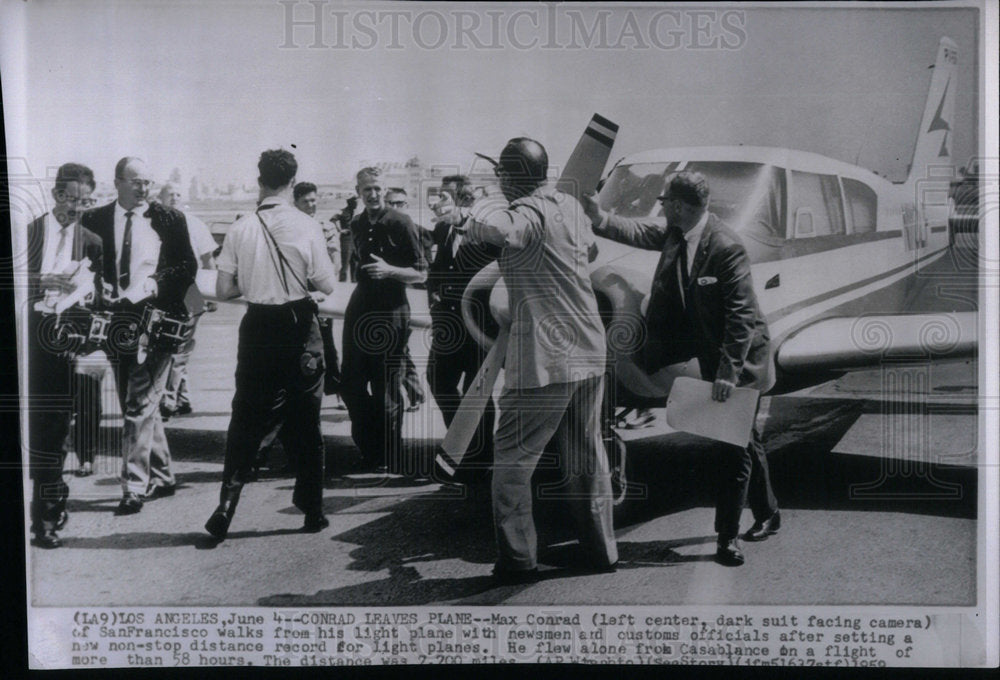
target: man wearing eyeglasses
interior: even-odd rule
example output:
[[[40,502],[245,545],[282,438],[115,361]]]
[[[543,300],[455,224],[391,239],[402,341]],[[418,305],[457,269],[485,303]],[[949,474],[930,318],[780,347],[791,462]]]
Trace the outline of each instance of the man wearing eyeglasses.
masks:
[[[185,216],[178,211],[148,200],[152,184],[145,163],[137,157],[124,157],[116,164],[114,181],[118,200],[84,215],[82,224],[102,238],[104,254],[104,279],[112,284],[113,294],[119,300],[117,316],[125,323],[137,323],[141,317],[141,303],[149,303],[157,308],[175,313],[185,313],[184,297],[194,278],[198,265],[190,243]],[[177,485],[170,467],[170,454],[159,409],[173,354],[152,347],[140,363],[137,342],[121,342],[117,335],[109,338],[109,356],[115,369],[119,400],[124,418],[123,463],[121,477],[123,497],[115,512],[120,516],[141,512],[144,501],[173,494]]]
[[[356,191],[364,205],[364,211],[352,220],[351,227],[359,258],[358,282],[345,311],[343,342],[342,395],[352,421],[352,437],[367,464],[397,472],[403,471],[401,437],[401,393],[406,361],[406,345],[410,332],[410,309],[406,294],[406,285],[422,282],[426,279],[426,264],[416,227],[406,214],[385,205],[383,185],[378,168],[366,167],[357,173]]]
[[[68,488],[62,478],[66,439],[73,407],[72,367],[54,333],[54,313],[44,314],[46,298],[57,298],[70,291],[71,280],[84,259],[88,260],[93,277],[95,301],[99,299],[102,250],[100,238],[80,225],[79,219],[83,211],[95,202],[90,196],[96,185],[92,171],[84,165],[69,162],[58,169],[52,195],[55,202],[51,211],[29,223],[27,230],[27,271],[29,275],[26,342],[28,358],[28,424],[29,473],[34,485],[30,509],[32,544],[47,549],[59,548],[62,542],[57,533],[67,521],[66,507]],[[36,309],[37,302],[42,302],[42,309]]]
[[[584,196],[583,204],[597,234],[640,248],[662,251],[653,282],[645,319],[647,339],[638,360],[650,374],[667,365],[697,357],[703,379],[713,383],[712,398],[726,402],[735,386],[748,386],[765,392],[775,381],[770,369],[769,330],[754,293],[749,258],[739,238],[709,210],[708,180],[699,172],[681,172],[672,177],[660,199],[665,216],[646,220],[624,218],[601,211],[592,193]],[[754,426],[748,447],[724,446],[716,507],[717,561],[728,566],[740,566],[745,560],[739,537],[740,515],[748,502],[756,521],[744,538],[758,542],[779,531],[781,518],[769,477],[768,464],[758,428]]]

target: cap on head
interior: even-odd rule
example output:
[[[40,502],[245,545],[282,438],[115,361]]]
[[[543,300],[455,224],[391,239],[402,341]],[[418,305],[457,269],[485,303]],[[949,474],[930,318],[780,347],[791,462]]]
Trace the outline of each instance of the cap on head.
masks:
[[[707,180],[702,173],[694,171],[689,172],[685,171],[676,174],[671,178],[664,193],[659,199],[664,200],[670,200],[675,199],[696,207],[706,207],[709,199],[709,188]]]

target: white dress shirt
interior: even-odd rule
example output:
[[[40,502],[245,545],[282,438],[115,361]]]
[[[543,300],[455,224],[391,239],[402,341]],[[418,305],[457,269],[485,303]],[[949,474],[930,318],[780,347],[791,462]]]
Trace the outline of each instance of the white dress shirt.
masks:
[[[62,227],[50,212],[44,216],[44,243],[43,256],[40,269],[40,274],[59,274],[66,273],[72,259],[73,241],[75,223]]]
[[[260,214],[291,268],[282,280],[280,262],[256,212],[244,215],[231,226],[225,237],[222,250],[217,260],[217,269],[236,276],[239,289],[244,298],[251,303],[275,305],[308,297],[308,291],[300,283],[311,282],[320,290],[330,290],[337,276],[327,251],[321,225],[280,197],[269,197],[262,201]]]
[[[692,269],[696,252],[706,225],[708,220],[708,211],[706,210],[700,219],[693,228],[684,234],[687,248],[687,264],[688,274],[691,274]]]
[[[142,203],[132,209],[131,249],[129,270],[130,274],[129,288],[132,288],[144,279],[154,275],[157,267],[161,243],[159,235],[153,230],[149,218],[142,215],[148,211],[148,204]],[[116,261],[116,272],[120,278],[122,249],[126,220],[126,209],[116,202],[115,207],[114,230]]]
[[[199,218],[188,212],[183,212],[186,222],[189,236],[189,240],[193,251],[197,258],[203,257],[204,255],[213,253],[218,246],[208,226]]]

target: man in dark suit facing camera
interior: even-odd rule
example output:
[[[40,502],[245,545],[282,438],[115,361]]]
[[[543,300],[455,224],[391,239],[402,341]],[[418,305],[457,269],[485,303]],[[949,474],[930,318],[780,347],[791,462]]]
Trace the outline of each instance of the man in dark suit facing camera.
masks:
[[[462,317],[461,306],[463,295],[471,279],[485,266],[499,257],[502,249],[490,244],[473,244],[465,242],[469,216],[468,211],[474,200],[473,189],[465,175],[453,175],[442,178],[439,200],[434,209],[439,218],[432,233],[438,250],[428,272],[427,289],[432,320],[432,340],[427,375],[431,390],[446,425],[450,427],[464,395],[470,387],[485,358],[486,352],[469,333]],[[487,403],[478,428],[456,477],[459,481],[488,484],[492,467],[495,408],[492,398]],[[479,310],[484,323],[492,318],[486,310]]]
[[[52,193],[54,201],[52,210],[28,224],[27,239],[28,307],[24,318],[27,322],[28,386],[27,391],[29,470],[33,485],[30,513],[31,518],[32,544],[47,549],[58,548],[62,544],[57,532],[67,521],[68,487],[62,478],[66,436],[69,430],[73,401],[73,368],[55,332],[56,313],[44,313],[46,297],[58,299],[69,293],[70,278],[78,280],[80,276],[93,279],[95,301],[99,299],[102,251],[100,238],[79,225],[80,214],[94,202],[90,196],[96,185],[92,171],[84,165],[69,162],[58,169]],[[89,260],[89,273],[78,271],[85,260]]]
[[[183,313],[184,298],[194,279],[198,264],[191,247],[185,217],[180,211],[147,201],[152,184],[144,162],[140,158],[124,157],[116,164],[114,181],[118,196],[117,200],[83,215],[83,225],[102,238],[104,253],[104,280],[111,284],[114,296],[121,300],[117,315],[127,321],[139,321],[140,309],[135,303],[148,299],[159,309]],[[115,369],[118,394],[124,417],[124,457],[121,478],[123,497],[115,513],[121,515],[141,512],[144,500],[174,494],[175,479],[170,467],[170,455],[159,407],[172,359],[172,353],[151,347],[143,361],[139,362],[136,343],[120,343],[117,334],[109,339],[109,357]]]
[[[754,293],[748,256],[738,237],[708,210],[709,188],[706,178],[698,172],[680,172],[671,179],[660,199],[666,218],[628,219],[601,211],[593,195],[585,196],[583,204],[597,234],[635,247],[661,251],[644,320],[648,338],[638,358],[647,373],[697,356],[703,380],[713,382],[712,399],[725,402],[736,385],[767,391],[774,381],[770,368],[769,330]],[[756,522],[745,535],[746,540],[762,540],[779,531],[780,516],[770,481],[766,456],[756,424],[747,448],[725,445],[714,524],[718,534],[717,561],[730,566],[743,565],[744,557],[739,537],[739,520],[748,501]]]

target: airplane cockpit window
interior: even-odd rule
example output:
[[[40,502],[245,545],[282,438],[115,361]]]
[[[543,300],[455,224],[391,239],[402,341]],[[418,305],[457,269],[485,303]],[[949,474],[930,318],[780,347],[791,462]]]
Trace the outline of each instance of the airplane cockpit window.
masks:
[[[877,196],[871,188],[859,181],[842,177],[843,186],[854,233],[865,233],[874,231],[876,227],[877,203]]]
[[[679,171],[696,171],[705,175],[710,187],[710,210],[742,237],[752,261],[762,261],[775,258],[785,240],[786,227],[785,210],[786,183],[784,170],[769,164],[732,161],[692,161],[687,163],[673,162],[620,165],[613,170],[598,197],[602,209],[627,217],[648,217],[662,214],[662,208],[655,199],[662,193],[670,176]]]
[[[845,234],[845,224],[839,184],[837,176],[797,171],[791,171],[792,191],[791,198],[792,234],[793,238],[808,238]]]
[[[765,243],[779,246],[785,235],[784,206],[785,183],[783,170],[767,164],[743,162],[698,162],[689,162],[683,170],[699,172],[706,176],[710,187],[710,210],[732,229],[741,235]]]
[[[599,193],[599,203],[604,210],[626,217],[646,217],[663,214],[657,199],[661,194],[668,176],[674,172],[678,164],[672,163],[647,163],[616,166]]]

